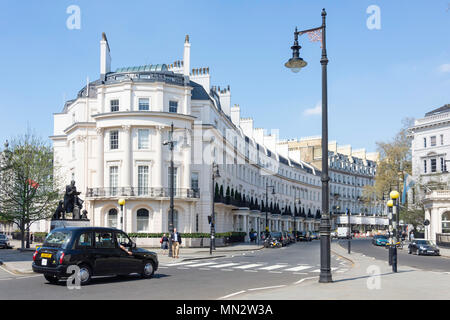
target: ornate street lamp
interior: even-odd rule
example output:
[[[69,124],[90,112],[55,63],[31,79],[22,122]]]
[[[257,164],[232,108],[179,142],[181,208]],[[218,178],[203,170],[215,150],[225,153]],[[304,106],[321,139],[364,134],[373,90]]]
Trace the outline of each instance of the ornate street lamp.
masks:
[[[169,140],[164,142],[163,141],[163,145],[168,145],[171,153],[170,170],[170,179],[169,183],[170,195],[170,207],[169,228],[169,249],[168,256],[171,257],[173,256],[172,249],[172,241],[171,236],[174,230],[174,164],[173,153],[175,142],[173,139],[174,126],[172,122],[171,129],[169,133]]]
[[[298,36],[307,33],[312,41],[321,41],[322,45],[322,56],[320,62],[322,66],[322,179],[322,207],[323,215],[321,216],[320,231],[320,259],[321,263],[319,283],[326,283],[332,282],[331,267],[331,252],[330,231],[331,227],[330,223],[329,202],[329,189],[328,162],[328,118],[327,105],[328,101],[327,92],[327,67],[328,61],[326,49],[326,12],[323,8],[322,15],[322,23],[321,27],[300,31],[295,30],[294,35],[294,44],[291,48],[293,51],[293,57],[284,65],[296,73],[308,64],[299,56],[300,47],[298,43]]]
[[[268,200],[268,189],[271,188],[272,188],[272,195],[275,195],[275,186],[269,186],[266,182],[266,201],[265,205],[266,207],[265,214],[266,212],[265,221],[265,239],[267,239],[269,233],[268,220],[268,207],[269,209]]]

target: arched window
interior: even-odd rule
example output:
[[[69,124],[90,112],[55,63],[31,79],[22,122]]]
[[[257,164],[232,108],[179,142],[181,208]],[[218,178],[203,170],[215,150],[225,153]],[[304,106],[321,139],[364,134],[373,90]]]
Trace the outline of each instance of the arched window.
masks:
[[[142,208],[138,210],[137,211],[137,220],[136,218],[137,226],[137,232],[140,232],[149,231],[149,212],[147,209],[143,208]]]
[[[175,208],[173,211],[173,228],[176,228],[179,232],[178,227],[178,212]],[[169,209],[168,216],[168,226],[170,226],[171,218],[171,212]]]
[[[109,210],[107,216],[107,226],[111,228],[117,228],[117,217],[118,213],[117,209],[113,208]]]
[[[447,212],[442,215],[442,233],[450,233],[450,212]]]

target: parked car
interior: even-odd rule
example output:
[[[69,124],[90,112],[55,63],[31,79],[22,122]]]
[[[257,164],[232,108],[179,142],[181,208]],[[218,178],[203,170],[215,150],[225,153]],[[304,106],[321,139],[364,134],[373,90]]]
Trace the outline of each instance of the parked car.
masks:
[[[310,235],[311,239],[314,240],[318,240],[320,238],[319,233],[315,232],[311,232]]]
[[[7,235],[1,234],[0,235],[0,247],[5,249],[12,248],[11,243],[10,245],[10,241]]]
[[[389,243],[389,239],[384,235],[375,235],[372,240],[372,244],[378,246],[385,246]]]
[[[312,240],[309,234],[310,233],[308,233],[304,231],[297,231],[297,240],[300,241],[310,241]]]
[[[137,247],[125,232],[116,229],[91,227],[55,228],[46,238],[42,246],[34,253],[32,267],[34,272],[43,274],[50,283],[57,283],[60,279],[69,277],[67,268],[74,265],[79,267],[79,272],[82,286],[88,284],[93,276],[126,275],[133,273],[138,273],[144,278],[150,278],[158,268],[158,259],[157,254]]]
[[[440,255],[440,251],[437,247],[435,243],[433,241],[422,239],[414,239],[408,246],[408,253],[410,254],[414,253],[418,255],[435,255],[439,256]]]
[[[294,232],[287,232],[287,235],[290,243],[294,243],[295,241],[295,237],[293,233]]]

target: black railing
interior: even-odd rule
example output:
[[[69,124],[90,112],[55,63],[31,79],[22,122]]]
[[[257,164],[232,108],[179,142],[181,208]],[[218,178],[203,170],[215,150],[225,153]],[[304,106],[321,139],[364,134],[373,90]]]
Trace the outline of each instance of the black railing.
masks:
[[[443,247],[450,248],[450,234],[441,234],[437,233],[436,236],[436,244]]]
[[[170,197],[170,188],[159,188],[137,187],[109,187],[105,188],[88,188],[87,190],[86,197],[90,198],[101,197],[152,197],[150,198],[166,197],[164,198]],[[174,188],[174,198],[200,198],[200,193],[199,189]]]

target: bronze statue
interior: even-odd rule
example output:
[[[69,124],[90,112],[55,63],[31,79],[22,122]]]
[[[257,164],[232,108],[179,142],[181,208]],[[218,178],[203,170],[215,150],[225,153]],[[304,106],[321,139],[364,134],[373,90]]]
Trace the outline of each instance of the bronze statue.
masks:
[[[82,200],[77,196],[81,194],[81,192],[77,192],[77,191],[74,180],[72,180],[70,185],[66,185],[66,191],[64,197],[64,205],[65,213],[73,213],[73,219],[77,220],[81,218],[80,213],[81,210],[83,206],[83,200]]]
[[[57,209],[55,211],[55,212],[52,217],[52,221],[53,220],[65,219],[65,217],[64,201],[60,200]]]

